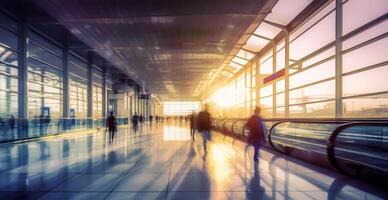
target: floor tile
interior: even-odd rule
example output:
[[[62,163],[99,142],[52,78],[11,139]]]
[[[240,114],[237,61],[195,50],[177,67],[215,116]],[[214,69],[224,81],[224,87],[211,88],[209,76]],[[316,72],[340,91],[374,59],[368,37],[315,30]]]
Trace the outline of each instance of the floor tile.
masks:
[[[145,192],[139,191],[141,192],[113,192],[105,199],[108,200],[165,200],[167,195],[167,193],[165,192]]]
[[[39,198],[39,200],[91,200],[89,199],[98,200],[103,200],[107,197],[109,193],[107,192],[49,192]]]
[[[59,187],[54,188],[54,191],[91,191],[96,192],[111,191],[125,175],[119,174],[81,174],[83,175],[78,175],[66,181],[58,186]]]
[[[115,192],[120,191],[132,191],[136,192],[141,191],[166,191],[167,186],[168,184],[168,180],[169,174],[162,174],[158,173],[148,174],[140,174],[135,172],[131,172],[131,173],[124,177],[122,181],[120,183],[114,190]]]

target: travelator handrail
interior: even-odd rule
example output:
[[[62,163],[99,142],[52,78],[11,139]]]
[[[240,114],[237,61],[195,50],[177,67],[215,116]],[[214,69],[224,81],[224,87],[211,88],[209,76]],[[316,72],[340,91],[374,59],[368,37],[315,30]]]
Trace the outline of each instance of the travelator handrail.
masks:
[[[338,161],[337,157],[336,159],[335,148],[337,143],[337,139],[340,134],[340,133],[349,128],[355,127],[358,126],[375,126],[388,127],[388,123],[386,122],[350,122],[341,125],[336,128],[331,134],[328,140],[327,147],[326,152],[327,150],[327,156],[329,161],[331,165],[337,169],[339,171],[350,176],[352,176],[352,175],[342,168]],[[364,165],[371,167],[375,167],[365,163],[358,163]],[[384,170],[388,171],[388,168]]]
[[[280,125],[285,123],[289,123],[324,124],[331,124],[335,125],[338,124],[331,133],[330,133],[325,145],[326,147],[326,156],[328,160],[330,165],[334,167],[337,170],[347,175],[352,176],[352,175],[342,168],[335,153],[335,148],[337,144],[337,138],[343,130],[353,127],[358,126],[379,126],[388,127],[388,119],[264,119],[265,122],[274,122],[268,130],[267,135],[268,142],[271,147],[275,150],[283,154],[287,154],[286,153],[277,148],[272,138],[274,130]],[[370,165],[366,163],[359,163],[365,166],[370,167],[377,169],[379,168]],[[244,135],[245,127],[245,123],[242,127],[242,135]],[[235,119],[233,126],[237,121],[248,119]],[[355,160],[351,160],[351,162],[358,162]],[[237,135],[236,133],[232,133],[233,135]],[[233,132],[233,128],[231,131]]]
[[[273,130],[280,124],[287,123],[307,123],[326,124],[336,124],[347,123],[350,121],[346,120],[337,120],[327,119],[327,121],[325,120],[313,120],[309,119],[309,120],[296,119],[294,120],[285,120],[276,122],[272,125],[268,131],[267,138],[268,136],[268,141],[271,147],[277,151],[283,154],[285,153],[280,150],[273,144],[272,137]]]

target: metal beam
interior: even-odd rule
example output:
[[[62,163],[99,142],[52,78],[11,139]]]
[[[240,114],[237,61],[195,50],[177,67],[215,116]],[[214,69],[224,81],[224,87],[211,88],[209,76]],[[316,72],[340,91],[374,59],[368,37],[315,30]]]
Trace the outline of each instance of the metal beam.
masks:
[[[70,85],[69,86],[70,79],[69,60],[69,50],[65,45],[64,52],[63,62],[64,64],[64,68],[63,87],[63,118],[69,118],[69,103]]]
[[[269,21],[266,20],[262,21],[268,24],[276,27],[280,29],[288,31],[286,26],[284,26],[284,25]]]
[[[289,118],[289,61],[290,61],[289,57],[290,53],[289,42],[289,32],[287,31],[285,31],[285,105],[285,118]]]
[[[110,114],[107,111],[108,106],[107,103],[108,102],[107,99],[107,82],[106,77],[107,71],[106,73],[106,68],[104,65],[103,70],[103,78],[102,95],[102,99],[103,97],[102,104],[102,117],[106,117]]]
[[[340,119],[343,115],[343,105],[342,103],[343,89],[342,74],[343,70],[342,49],[342,39],[341,39],[343,32],[343,13],[342,0],[336,0],[336,16],[335,21],[336,19],[335,25],[336,23],[335,44],[335,106],[336,104],[335,111],[335,117]]]
[[[255,52],[242,47],[241,49],[250,53],[257,55],[258,52]]]
[[[87,100],[88,104],[87,108],[87,117],[91,118],[92,116],[93,118],[93,62],[92,55],[93,54],[89,53],[88,58],[88,92],[87,90],[88,95]]]
[[[253,33],[252,35],[253,35],[262,39],[273,42],[273,39],[263,36]]]
[[[250,60],[237,55],[235,57],[245,60],[249,62]]]
[[[241,64],[234,61],[231,61],[231,63],[234,63],[239,65],[243,67],[245,66]]]

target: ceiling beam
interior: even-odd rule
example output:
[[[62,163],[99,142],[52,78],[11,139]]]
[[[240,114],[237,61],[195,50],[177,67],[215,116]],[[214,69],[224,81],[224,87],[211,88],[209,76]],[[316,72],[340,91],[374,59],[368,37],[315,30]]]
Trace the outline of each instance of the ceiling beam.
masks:
[[[40,24],[53,25],[57,24],[59,25],[63,24],[80,23],[98,23],[98,24],[102,23],[104,24],[113,23],[126,24],[124,23],[132,24],[138,22],[144,23],[147,18],[151,21],[160,18],[160,19],[167,18],[191,17],[207,17],[211,18],[216,16],[225,17],[256,17],[258,14],[236,13],[210,13],[206,14],[198,13],[196,14],[192,14],[170,15],[147,15],[139,16],[117,17],[116,16],[110,17],[95,17],[81,18],[69,19],[65,18],[54,20],[56,21],[37,18],[28,19],[28,22],[34,24]],[[162,21],[159,23],[163,23]]]

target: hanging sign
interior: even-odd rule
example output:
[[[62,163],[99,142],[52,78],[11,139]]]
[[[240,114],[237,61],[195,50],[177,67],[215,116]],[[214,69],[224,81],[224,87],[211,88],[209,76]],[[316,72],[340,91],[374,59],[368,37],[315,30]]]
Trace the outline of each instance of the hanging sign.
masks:
[[[283,69],[270,75],[264,78],[263,83],[263,84],[267,84],[267,83],[279,78],[283,77],[284,75],[285,77],[285,69]]]

